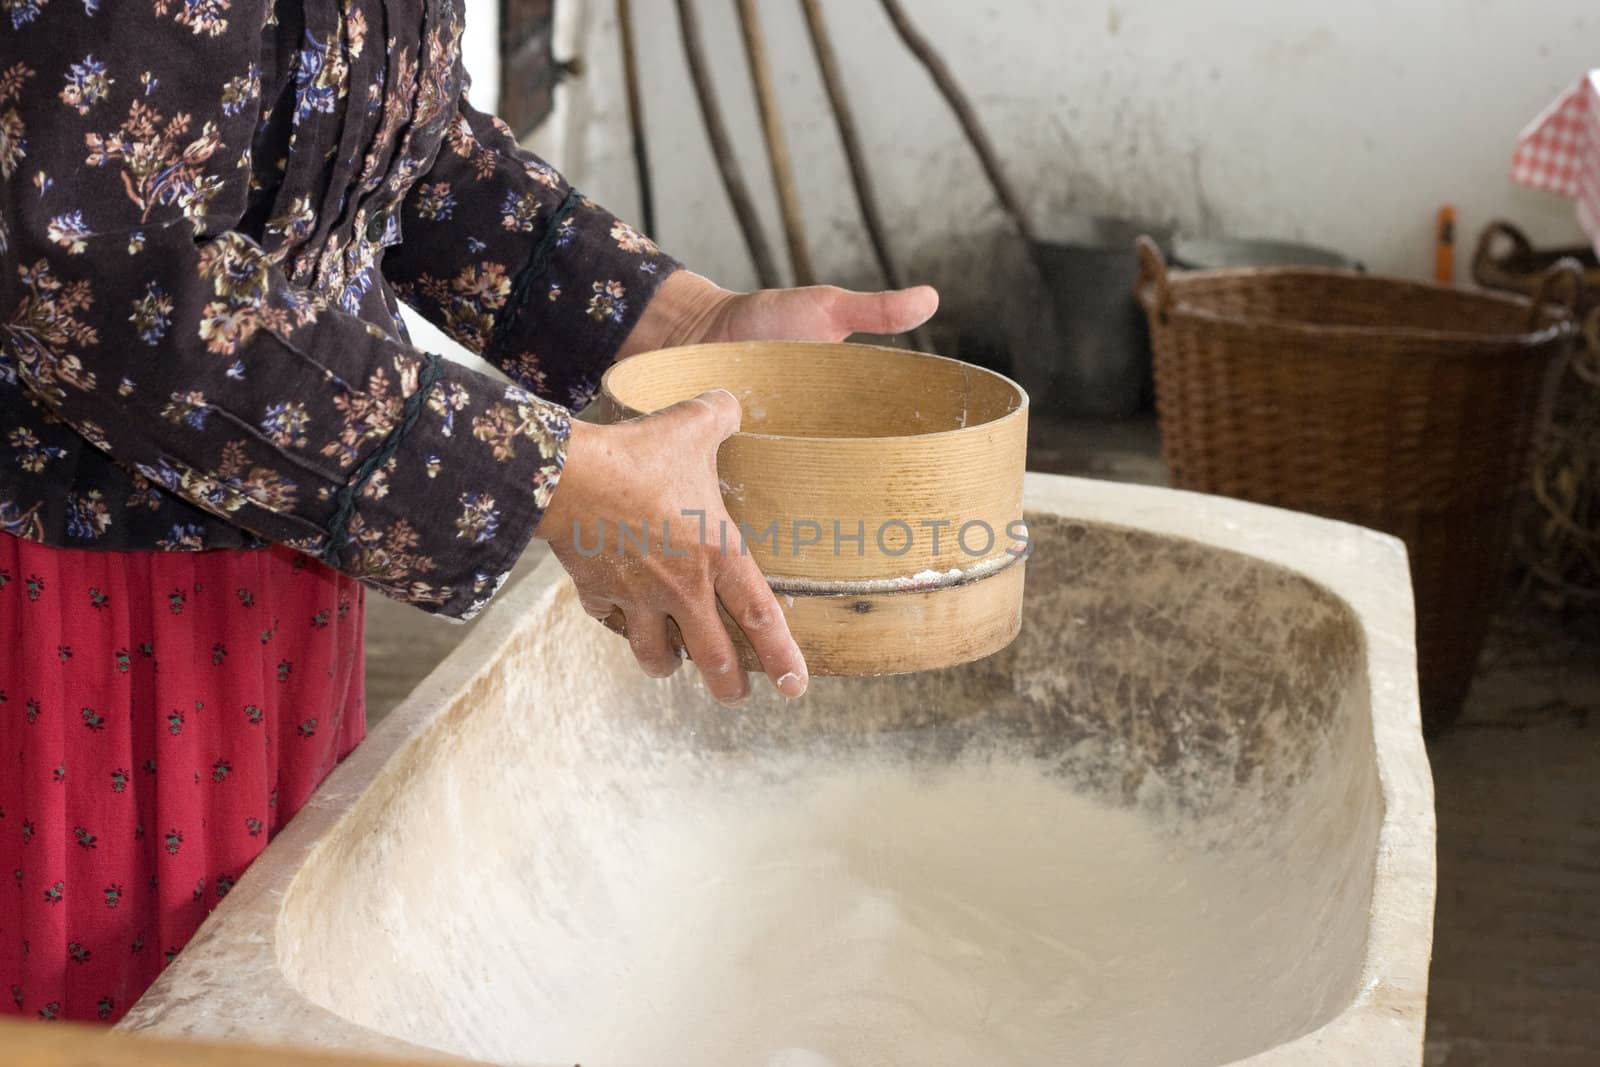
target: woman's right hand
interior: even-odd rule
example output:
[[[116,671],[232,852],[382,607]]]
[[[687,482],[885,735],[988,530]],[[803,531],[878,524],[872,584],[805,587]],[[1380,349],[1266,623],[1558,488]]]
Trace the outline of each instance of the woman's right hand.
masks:
[[[719,601],[742,630],[775,687],[787,697],[801,696],[808,683],[806,666],[775,597],[752,556],[742,551],[741,533],[723,505],[716,463],[718,446],[740,427],[740,406],[731,393],[717,389],[648,416],[613,425],[573,422],[563,473],[538,529],[576,584],[583,607],[592,616],[605,620],[619,610],[625,618],[629,643],[641,667],[654,678],[674,673],[681,660],[669,636],[668,619],[677,625],[685,647],[713,696],[725,704],[737,704],[749,695],[748,681],[718,610]],[[648,525],[648,549],[641,554],[636,543],[620,544],[619,531],[625,525],[636,536],[642,522]]]

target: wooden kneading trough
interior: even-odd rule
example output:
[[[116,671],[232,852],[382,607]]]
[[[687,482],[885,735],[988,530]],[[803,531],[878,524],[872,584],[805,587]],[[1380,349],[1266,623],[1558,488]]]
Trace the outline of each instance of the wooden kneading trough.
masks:
[[[1001,375],[956,360],[879,346],[793,342],[739,342],[667,349],[632,357],[609,369],[602,382],[602,415],[614,421],[650,413],[713,389],[726,389],[742,404],[742,428],[720,448],[718,462],[725,504],[766,575],[814,675],[890,675],[957,665],[994,653],[1012,642],[1020,629],[1027,537],[1021,511],[1027,435],[1027,397],[1021,388]],[[760,669],[753,653],[735,627],[730,627],[746,669]]]

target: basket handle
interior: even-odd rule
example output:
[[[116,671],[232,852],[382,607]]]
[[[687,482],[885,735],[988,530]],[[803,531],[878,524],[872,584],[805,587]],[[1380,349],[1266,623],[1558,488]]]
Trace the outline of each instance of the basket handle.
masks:
[[[1575,353],[1570,367],[1580,380],[1592,387],[1600,390],[1600,306],[1596,306],[1588,316],[1584,328],[1586,348],[1581,350],[1581,354]]]
[[[1172,305],[1168,266],[1156,241],[1148,235],[1140,235],[1135,242],[1139,265],[1139,287],[1153,286],[1156,297],[1155,311],[1164,322]]]
[[[1541,277],[1530,301],[1527,327],[1529,331],[1538,330],[1545,303],[1557,303],[1570,313],[1575,314],[1582,297],[1586,280],[1582,264],[1573,257],[1564,257],[1549,268]],[[1564,283],[1566,291],[1564,299],[1554,299],[1556,293]]]
[[[1504,220],[1496,220],[1489,223],[1483,230],[1473,257],[1472,266],[1474,277],[1481,282],[1484,269],[1507,257],[1496,257],[1493,247],[1498,239],[1503,237],[1510,242],[1513,255],[1523,257],[1532,255],[1533,245],[1526,235],[1512,223]]]

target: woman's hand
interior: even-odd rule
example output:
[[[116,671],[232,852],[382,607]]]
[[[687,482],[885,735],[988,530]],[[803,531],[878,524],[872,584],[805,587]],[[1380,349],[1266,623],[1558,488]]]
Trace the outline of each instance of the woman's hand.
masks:
[[[776,600],[753,557],[743,552],[739,531],[722,502],[716,465],[718,445],[739,428],[741,409],[732,394],[718,389],[648,416],[609,426],[574,421],[562,477],[538,529],[576,583],[583,608],[592,616],[605,620],[619,610],[625,618],[628,640],[641,667],[654,678],[674,673],[680,662],[669,635],[670,619],[713,696],[727,704],[737,704],[749,694],[748,682],[718,608],[719,601],[742,630],[776,688],[787,697],[801,696],[808,683],[806,666]],[[642,523],[647,543],[642,551],[636,540]],[[622,539],[624,525],[633,541]]]
[[[928,320],[938,308],[938,292],[928,286],[873,293],[856,292],[832,286],[766,290],[749,293],[731,292],[690,271],[679,270],[664,280],[619,353],[619,358],[660,348],[704,342],[754,340],[841,341],[853,333],[892,334],[907,332]]]
[[[538,530],[573,578],[586,612],[603,620],[622,613],[634,655],[648,675],[665,678],[680,665],[668,624],[675,625],[712,695],[724,703],[737,704],[748,695],[748,681],[718,609],[719,602],[743,632],[775,687],[787,697],[801,696],[809,682],[804,660],[774,596],[722,502],[716,463],[718,446],[740,426],[740,405],[729,392],[717,390],[649,416],[606,427],[574,421],[562,477]],[[853,333],[893,334],[907,331],[927,320],[937,308],[937,294],[931,287],[863,294],[830,286],[736,294],[682,269],[663,281],[618,357],[680,344],[745,340],[841,340]],[[635,540],[643,523],[648,544],[643,550],[620,536],[624,525]]]

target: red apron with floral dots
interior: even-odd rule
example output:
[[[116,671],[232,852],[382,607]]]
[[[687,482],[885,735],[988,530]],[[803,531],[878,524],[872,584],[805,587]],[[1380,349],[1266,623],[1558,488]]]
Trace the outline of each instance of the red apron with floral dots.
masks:
[[[50,548],[0,533],[0,1011],[39,1018],[116,1021],[149,986],[279,829],[363,735],[362,589],[357,583],[304,556],[282,548],[204,552],[99,552]]]

